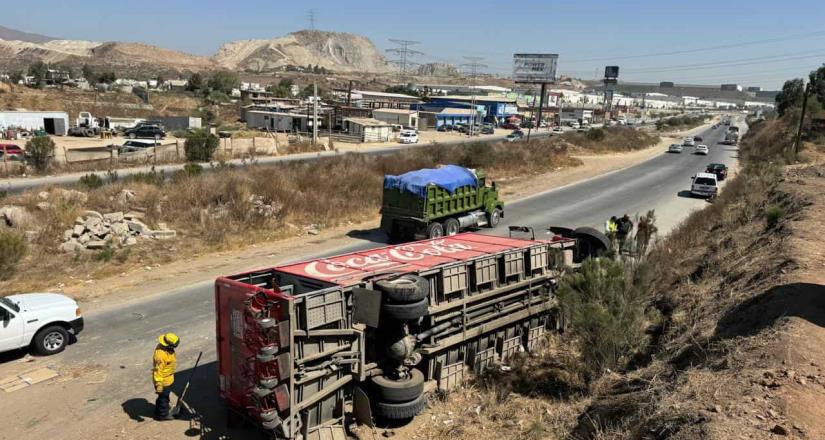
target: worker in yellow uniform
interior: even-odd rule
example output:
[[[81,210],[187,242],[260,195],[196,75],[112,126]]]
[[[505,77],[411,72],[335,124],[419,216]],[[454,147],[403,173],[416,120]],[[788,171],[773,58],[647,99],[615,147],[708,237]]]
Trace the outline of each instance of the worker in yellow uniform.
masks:
[[[176,367],[176,358],[175,351],[180,341],[178,336],[173,333],[166,333],[158,337],[159,342],[153,354],[153,368],[152,377],[157,397],[155,405],[155,418],[158,420],[170,420],[174,417],[170,414],[170,396],[171,386],[174,381],[174,375]]]

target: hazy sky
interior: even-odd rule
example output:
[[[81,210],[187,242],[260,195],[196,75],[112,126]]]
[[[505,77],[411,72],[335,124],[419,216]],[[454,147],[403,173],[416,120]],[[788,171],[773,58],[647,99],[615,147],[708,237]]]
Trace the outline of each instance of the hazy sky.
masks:
[[[223,42],[240,39],[269,38],[309,27],[309,9],[317,10],[316,29],[352,32],[368,36],[382,50],[392,47],[391,38],[421,41],[415,48],[425,53],[416,62],[440,61],[461,64],[464,56],[483,56],[490,73],[510,73],[513,52],[535,52],[560,53],[559,73],[591,79],[607,64],[620,64],[622,81],[668,81],[715,84],[728,82],[776,88],[787,78],[801,76],[825,62],[825,0],[776,0],[610,1],[583,0],[569,1],[443,1],[419,0],[410,2],[309,0],[302,2],[247,0],[144,0],[137,2],[86,0],[80,3],[60,0],[27,0],[3,11],[0,24],[12,28],[64,38],[103,41],[138,41],[202,55],[212,55]]]

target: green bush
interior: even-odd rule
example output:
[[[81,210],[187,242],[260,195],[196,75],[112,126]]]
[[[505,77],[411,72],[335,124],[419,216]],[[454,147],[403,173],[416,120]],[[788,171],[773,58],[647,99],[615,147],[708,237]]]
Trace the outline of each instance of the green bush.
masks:
[[[601,141],[605,139],[606,136],[605,131],[599,128],[592,128],[587,131],[587,135],[588,139],[595,141]]]
[[[187,136],[184,146],[185,154],[188,161],[195,162],[207,162],[211,160],[219,145],[219,140],[216,136],[209,134],[204,130],[195,130]]]
[[[191,177],[200,175],[203,171],[203,167],[196,163],[188,163],[184,165],[183,170],[187,176]]]
[[[766,229],[774,229],[778,224],[780,220],[784,217],[785,213],[784,208],[777,206],[771,206],[766,209],[765,215],[766,217]]]
[[[611,259],[589,259],[583,262],[580,272],[568,275],[562,280],[558,293],[563,313],[572,333],[577,336],[584,366],[590,378],[598,377],[607,369],[615,369],[624,366],[630,355],[636,350],[644,346],[645,340],[644,329],[646,304],[639,290],[631,281],[624,265]]]
[[[89,189],[94,189],[102,187],[105,183],[103,179],[96,174],[90,173],[83,176],[79,179],[79,183]]]
[[[11,229],[4,227],[0,229],[0,279],[8,279],[14,274],[17,265],[26,254],[28,247],[25,237],[21,234]]]
[[[30,164],[39,172],[44,172],[48,170],[54,158],[55,145],[52,139],[47,136],[38,136],[29,140],[26,145],[26,151],[29,156]]]
[[[149,185],[162,186],[165,182],[166,176],[163,170],[159,171],[155,170],[154,167],[150,171],[146,172],[141,172],[129,175],[124,177],[123,180],[125,182],[144,183]]]

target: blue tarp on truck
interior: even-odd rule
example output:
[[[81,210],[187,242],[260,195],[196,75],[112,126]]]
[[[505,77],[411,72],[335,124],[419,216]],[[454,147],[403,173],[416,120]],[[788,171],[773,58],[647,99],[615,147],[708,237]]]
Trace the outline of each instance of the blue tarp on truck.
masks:
[[[386,175],[384,179],[384,188],[389,189],[393,188],[408,192],[417,195],[422,198],[426,198],[426,189],[429,184],[433,184],[453,194],[457,188],[465,186],[477,186],[477,178],[474,172],[466,168],[454,165],[447,165],[436,169],[423,169],[409,172],[398,176]]]

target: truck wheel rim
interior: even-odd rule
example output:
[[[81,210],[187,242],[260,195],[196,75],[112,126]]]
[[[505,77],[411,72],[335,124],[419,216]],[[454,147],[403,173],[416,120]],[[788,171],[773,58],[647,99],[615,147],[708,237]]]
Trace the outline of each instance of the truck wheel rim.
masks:
[[[56,332],[51,332],[46,335],[44,339],[44,347],[50,351],[54,351],[60,348],[65,343],[63,335],[55,331]]]

